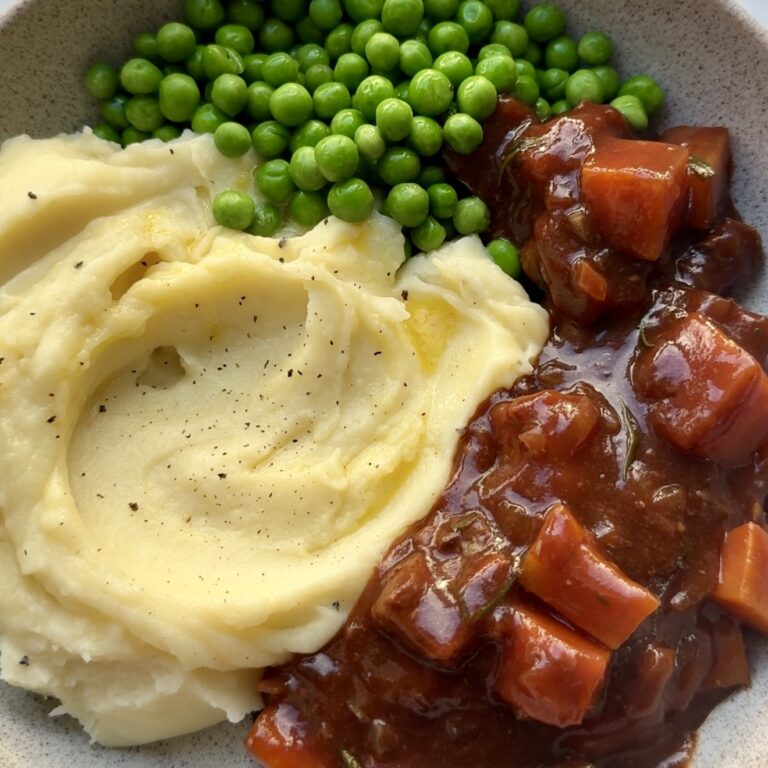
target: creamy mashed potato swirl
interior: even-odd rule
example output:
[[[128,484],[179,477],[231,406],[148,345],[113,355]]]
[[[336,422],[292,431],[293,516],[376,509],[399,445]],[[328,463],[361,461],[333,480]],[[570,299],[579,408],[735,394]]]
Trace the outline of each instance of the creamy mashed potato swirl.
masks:
[[[221,188],[248,187],[253,156],[236,162],[220,158],[208,136],[117,149],[87,134],[40,141],[20,138],[7,143],[0,154],[0,615],[2,675],[9,683],[56,696],[97,741],[110,745],[141,743],[201,728],[226,718],[237,720],[260,704],[255,685],[260,668],[321,647],[338,630],[384,549],[404,527],[425,514],[449,478],[458,433],[484,398],[528,371],[547,334],[546,314],[489,260],[477,239],[467,239],[403,264],[403,241],[396,224],[380,216],[358,227],[330,219],[303,236],[279,241],[213,227],[209,201]]]

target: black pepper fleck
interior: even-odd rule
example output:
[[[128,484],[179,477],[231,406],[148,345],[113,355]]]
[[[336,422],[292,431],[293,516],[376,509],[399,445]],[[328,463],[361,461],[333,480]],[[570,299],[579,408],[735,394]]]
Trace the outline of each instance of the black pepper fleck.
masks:
[[[134,502],[130,502],[129,504],[129,508],[133,511],[138,511],[139,507],[138,503]]]
[[[25,666],[29,666],[30,664],[29,656],[25,655],[18,661],[19,665]]]
[[[34,200],[38,199],[38,195],[31,191],[30,190],[27,194],[30,199]]]

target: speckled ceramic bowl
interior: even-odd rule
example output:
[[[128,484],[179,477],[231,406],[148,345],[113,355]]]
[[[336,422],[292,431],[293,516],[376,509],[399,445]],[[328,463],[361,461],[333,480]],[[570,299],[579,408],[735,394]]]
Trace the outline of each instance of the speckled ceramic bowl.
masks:
[[[760,93],[768,79],[768,35],[730,0],[701,0],[679,4],[666,0],[562,0],[577,31],[599,26],[620,43],[620,68],[627,72],[647,71],[665,83],[669,94],[666,122],[728,125],[735,140],[736,175],[735,196],[742,213],[768,238],[768,123]],[[81,74],[94,58],[119,59],[128,53],[133,36],[180,12],[181,0],[28,0],[0,19],[0,139],[22,132],[43,136],[75,129],[95,115],[81,86]],[[136,749],[108,750],[92,746],[76,724],[67,719],[49,719],[52,701],[0,685],[0,768],[155,768],[233,768],[250,764],[241,745],[247,725],[222,726],[191,736]],[[718,709],[701,732],[695,768],[765,768],[768,764],[768,733],[765,728],[765,705],[768,700],[768,643],[753,639],[754,682],[751,689],[732,698]],[[753,307],[768,309],[768,282],[746,298]]]

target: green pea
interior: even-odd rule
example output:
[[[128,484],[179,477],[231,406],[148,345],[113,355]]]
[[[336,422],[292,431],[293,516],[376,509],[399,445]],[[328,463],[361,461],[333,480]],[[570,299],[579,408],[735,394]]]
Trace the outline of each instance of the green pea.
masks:
[[[524,22],[525,27],[531,40],[543,43],[553,39],[564,33],[566,26],[566,19],[562,10],[554,4],[548,3],[543,3],[534,6],[526,15]]]
[[[143,96],[135,96],[130,99],[126,107],[126,115],[131,125],[141,131],[150,133],[160,127],[164,123],[164,118],[160,108],[158,99],[154,96],[145,95]]]
[[[448,78],[452,85],[456,88],[467,78],[472,75],[474,70],[472,62],[466,55],[457,51],[448,51],[439,55],[435,60],[432,68],[443,74]]]
[[[289,163],[285,159],[276,158],[268,161],[254,169],[254,181],[257,188],[268,201],[277,205],[286,203],[296,189],[290,175]]]
[[[198,85],[190,76],[182,74],[171,74],[163,79],[160,86],[159,95],[159,104],[163,115],[169,120],[176,122],[187,122],[191,120],[200,102],[200,93]]]
[[[390,142],[398,142],[410,134],[413,122],[413,111],[409,104],[397,98],[387,98],[377,105],[375,115],[376,125],[385,139]]]
[[[336,183],[346,180],[354,176],[357,170],[359,162],[359,153],[354,140],[342,135],[332,135],[320,140],[314,149],[316,160],[322,173],[328,181]]]
[[[445,241],[447,233],[445,227],[432,216],[428,216],[420,225],[411,230],[410,235],[413,245],[421,251],[427,253],[434,251],[441,247]]]
[[[270,203],[262,203],[255,206],[253,219],[248,231],[252,235],[266,237],[272,237],[282,228],[283,224],[282,217],[278,208]]]
[[[359,110],[355,109],[344,109],[332,118],[330,126],[331,134],[345,136],[353,140],[358,128],[366,123],[365,118]]]
[[[217,195],[214,200],[212,206],[213,217],[218,224],[231,229],[243,231],[249,228],[253,221],[255,210],[255,202],[244,192],[233,190],[228,190]]]
[[[344,13],[343,9],[339,0],[311,0],[309,7],[309,14],[313,21],[322,29],[327,31],[335,28],[341,23]]]
[[[293,43],[294,39],[294,33],[291,27],[279,18],[270,18],[265,23],[260,32],[259,40],[262,49],[266,52],[270,53],[288,50]]]
[[[327,204],[327,197],[324,193],[299,190],[290,197],[288,204],[288,216],[301,226],[310,229],[314,227],[331,214]]]
[[[489,35],[493,26],[493,15],[486,3],[479,0],[464,0],[459,7],[456,16],[456,20],[466,31],[471,44],[478,44],[484,41]]]
[[[318,26],[308,15],[295,24],[295,28],[296,34],[302,43],[309,43],[322,44],[325,36],[325,31]]]
[[[490,211],[487,205],[479,198],[474,196],[465,198],[459,201],[452,219],[454,225],[459,233],[463,235],[479,234],[483,232],[490,226],[491,218]]]
[[[490,242],[487,246],[487,251],[495,263],[508,275],[513,278],[518,279],[521,274],[521,263],[518,249],[512,242],[505,238],[498,238]]]
[[[395,86],[395,97],[407,102],[410,103],[410,79],[402,81]]]
[[[325,42],[325,48],[331,60],[336,60],[345,53],[351,52],[351,40],[354,27],[348,23],[344,23],[339,25],[328,33]]]
[[[607,64],[610,60],[613,54],[613,44],[610,38],[602,32],[593,31],[587,33],[582,36],[578,44],[578,56],[583,62],[592,66],[598,66]]]
[[[384,0],[343,0],[347,14],[356,22],[361,22],[365,20],[380,17],[383,6]]]
[[[328,206],[333,214],[343,221],[351,223],[357,223],[367,220],[373,212],[375,203],[372,190],[366,182],[359,178],[352,178],[333,185],[328,195]]]
[[[417,184],[408,182],[396,184],[387,195],[384,205],[387,214],[402,226],[409,227],[417,227],[425,221],[429,212],[429,198],[426,190]]]
[[[248,84],[263,80],[263,67],[269,56],[263,53],[255,53],[249,55],[244,58],[244,70],[242,75]]]
[[[399,66],[403,73],[410,77],[416,74],[422,69],[426,69],[432,66],[433,58],[430,50],[425,44],[416,40],[413,39],[404,41],[400,46],[399,51]]]
[[[539,97],[534,104],[534,108],[538,118],[542,121],[548,120],[551,115],[551,108],[550,104],[546,99]]]
[[[622,85],[619,91],[619,96],[624,96],[629,95],[636,96],[640,101],[649,117],[653,116],[662,109],[665,99],[665,95],[663,90],[657,82],[648,76],[644,75],[639,75],[630,78]]]
[[[397,38],[392,34],[385,32],[376,32],[368,41],[365,47],[365,55],[372,67],[384,71],[392,70],[399,64],[400,56],[400,44]]]
[[[234,74],[223,74],[216,78],[212,85],[211,100],[217,107],[231,117],[240,113],[245,107],[249,99],[249,88],[244,79]]]
[[[306,88],[296,83],[288,83],[279,87],[272,95],[269,102],[270,110],[274,118],[285,125],[291,127],[297,126],[309,119],[313,111],[313,98]]]
[[[511,57],[511,52],[505,45],[497,43],[490,43],[483,46],[478,53],[477,60],[480,61],[495,55],[501,55]]]
[[[316,89],[313,95],[314,110],[318,117],[329,119],[343,109],[348,108],[351,104],[351,97],[348,89],[342,83],[334,82],[330,82],[321,85]]]
[[[248,96],[246,104],[246,112],[252,119],[260,121],[271,119],[270,104],[271,98],[276,90],[266,82],[256,82],[248,86]]]
[[[282,21],[292,23],[298,22],[307,14],[307,0],[277,0],[277,2],[270,3],[274,16]]]
[[[394,87],[391,81],[383,76],[371,75],[361,82],[353,98],[352,103],[355,108],[359,110],[368,121],[375,120],[377,106],[386,99],[394,97]]]
[[[519,100],[531,106],[535,105],[536,101],[540,96],[540,89],[536,81],[528,76],[524,75],[518,77],[512,92]]]
[[[327,182],[317,162],[314,149],[306,146],[298,149],[293,153],[289,165],[289,172],[293,182],[300,191],[315,192],[324,188]]]
[[[214,105],[209,103],[206,103],[199,106],[192,117],[191,126],[192,130],[197,133],[214,133],[217,127],[228,120],[228,116]]]
[[[158,55],[165,60],[171,62],[184,62],[194,54],[196,47],[196,37],[192,28],[184,24],[176,22],[164,24],[158,31],[156,41]]]
[[[132,144],[143,142],[151,138],[151,134],[147,132],[138,129],[130,124],[122,133],[121,138],[121,142],[125,148],[126,147]]]
[[[446,178],[443,169],[438,166],[425,166],[418,175],[417,180],[420,185],[427,189],[434,184],[445,182]]]
[[[491,115],[496,109],[498,96],[495,87],[487,78],[477,75],[473,75],[462,82],[457,91],[457,101],[460,110],[478,120],[483,120]]]
[[[522,55],[522,57],[536,67],[540,66],[544,58],[544,49],[538,43],[529,40],[528,44]]]
[[[385,0],[381,13],[381,19],[385,30],[401,37],[409,36],[416,33],[424,15],[424,6],[422,0]]]
[[[116,91],[119,83],[119,79],[117,71],[111,65],[104,63],[95,63],[89,67],[85,75],[85,86],[87,91],[94,99],[103,100],[111,98]]]
[[[205,49],[205,45],[197,45],[192,56],[185,64],[187,73],[197,81],[202,81],[206,77],[203,64],[203,56]]]
[[[446,121],[443,128],[444,141],[456,152],[464,155],[470,154],[477,149],[482,142],[483,136],[483,130],[481,124],[468,114],[457,113],[450,116]]]
[[[573,107],[582,102],[586,101],[599,104],[603,102],[604,98],[604,93],[602,83],[600,79],[593,71],[585,69],[581,69],[572,74],[567,81],[565,93],[567,102]]]
[[[137,57],[146,59],[155,62],[158,60],[157,43],[157,39],[155,35],[147,32],[143,32],[136,36],[134,40],[134,51]]]
[[[494,19],[511,20],[515,19],[519,11],[520,4],[519,0],[485,0],[485,3],[493,14]]]
[[[454,22],[447,21],[437,23],[431,30],[428,37],[428,43],[433,55],[437,56],[451,50],[466,54],[468,52],[470,45],[469,37],[465,29],[460,25]]]
[[[300,63],[293,58],[286,52],[276,52],[267,57],[262,66],[262,79],[271,85],[276,88],[290,82],[296,82],[299,72]]]
[[[265,18],[263,9],[260,3],[255,0],[230,0],[227,6],[227,18],[231,23],[244,26],[253,32],[258,30],[263,26]]]
[[[242,57],[233,49],[213,44],[205,46],[202,55],[202,62],[205,75],[209,80],[214,80],[219,76],[223,74],[233,74],[238,75],[244,71],[245,67]]]
[[[255,150],[262,158],[269,159],[273,159],[279,157],[285,152],[288,147],[290,138],[290,132],[288,128],[273,120],[265,120],[257,124],[253,129],[251,133],[251,141]]]
[[[551,112],[552,116],[558,116],[566,113],[570,110],[570,106],[567,100],[563,99],[555,102],[551,105]]]
[[[154,64],[146,59],[134,58],[126,62],[121,68],[119,78],[123,88],[131,95],[144,95],[154,93],[158,91],[163,78],[161,70]]]
[[[535,67],[529,62],[523,59],[519,59],[515,61],[515,66],[518,76],[527,76],[533,79],[536,79],[537,75]]]
[[[417,116],[413,118],[410,134],[408,136],[408,144],[412,148],[422,157],[431,157],[437,154],[443,146],[443,133],[442,128],[438,122],[431,118],[426,116]]]
[[[426,15],[431,19],[437,22],[452,19],[458,10],[459,0],[424,0],[424,6]]]
[[[642,103],[638,97],[631,95],[618,96],[610,105],[617,109],[626,118],[628,122],[635,131],[641,132],[647,129],[649,122],[648,116]]]
[[[476,74],[485,78],[491,82],[495,88],[498,94],[512,93],[518,77],[518,71],[514,60],[507,56],[501,56],[495,55],[479,61],[476,67]]]
[[[214,133],[214,143],[219,152],[226,157],[231,158],[243,157],[252,147],[251,135],[246,127],[239,123],[230,121],[221,124],[216,129]]]
[[[185,15],[190,25],[198,29],[207,30],[220,26],[224,20],[225,16],[224,8],[222,4],[219,0],[184,0]]]
[[[537,81],[541,90],[546,98],[550,100],[555,101],[563,98],[565,94],[565,86],[570,75],[567,71],[555,68],[537,72]]]
[[[121,143],[121,137],[117,130],[112,126],[108,124],[101,124],[93,126],[92,130],[94,135],[103,140],[119,144]]]
[[[351,51],[361,57],[365,57],[365,51],[368,43],[373,35],[378,33],[384,31],[383,26],[380,20],[376,18],[372,18],[361,22],[354,28],[350,41]]]
[[[181,131],[176,125],[166,124],[156,129],[152,134],[153,138],[158,139],[164,142],[168,142],[177,139],[181,136]]]
[[[344,84],[351,92],[355,91],[358,87],[368,75],[369,71],[369,67],[367,61],[359,55],[355,53],[349,53],[341,56],[338,60],[333,71],[333,76],[335,80]]]
[[[186,74],[185,68],[180,65],[174,64],[166,64],[162,69],[163,74],[164,78],[172,74]]]
[[[305,74],[306,80],[306,86],[310,92],[314,93],[322,84],[332,82],[334,78],[334,73],[330,66],[322,64],[315,64],[310,67]]]
[[[547,43],[545,51],[545,63],[548,68],[557,68],[572,72],[577,68],[579,57],[576,41],[566,35],[562,35]]]
[[[418,73],[412,78],[409,93],[410,103],[415,113],[428,116],[437,116],[446,112],[450,106],[453,96],[453,86],[446,75],[434,69],[425,69]]]
[[[421,165],[419,157],[414,150],[406,147],[389,147],[378,162],[377,169],[380,177],[385,184],[392,186],[405,182],[411,182],[417,179],[421,169]]]
[[[384,153],[386,149],[386,142],[382,133],[377,126],[369,124],[364,124],[357,129],[354,139],[357,146],[360,157],[368,161],[373,162],[377,161]]]
[[[520,57],[525,51],[529,41],[528,34],[526,30],[523,26],[507,20],[501,20],[496,22],[492,31],[490,39],[491,43],[504,45],[509,51],[513,57]]]
[[[454,187],[449,184],[442,182],[430,185],[427,189],[430,203],[430,212],[434,217],[443,219],[452,217],[455,212],[458,202],[458,196]]]
[[[327,124],[319,120],[311,119],[298,128],[293,134],[290,139],[289,147],[291,152],[295,152],[302,147],[314,147],[323,138],[330,135],[330,129]]]
[[[610,66],[603,65],[594,67],[591,69],[599,78],[603,86],[605,101],[615,98],[619,91],[620,83],[620,76],[617,70]]]

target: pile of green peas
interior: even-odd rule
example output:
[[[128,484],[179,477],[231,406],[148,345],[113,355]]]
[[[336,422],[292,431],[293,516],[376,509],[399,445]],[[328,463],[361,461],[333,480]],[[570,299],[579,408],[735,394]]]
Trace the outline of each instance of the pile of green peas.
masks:
[[[97,136],[126,145],[152,138],[172,140],[185,128],[212,134],[217,148],[225,157],[238,158],[253,148],[262,159],[252,172],[260,201],[236,189],[218,194],[213,203],[213,217],[223,226],[271,237],[281,230],[287,217],[309,229],[331,213],[348,222],[366,221],[380,200],[380,209],[407,230],[409,250],[432,251],[457,234],[482,234],[491,224],[487,205],[447,178],[440,159],[445,146],[459,154],[471,154],[483,141],[483,121],[493,113],[500,95],[511,94],[534,108],[541,119],[563,113],[583,101],[614,104],[636,130],[644,130],[664,101],[664,92],[652,78],[639,75],[622,82],[611,62],[614,45],[602,32],[589,32],[577,40],[567,35],[564,11],[552,3],[538,3],[522,14],[518,0],[184,0],[185,21],[165,23],[155,34],[143,33],[135,39],[135,55],[118,69],[106,63],[92,64],[85,76],[86,89],[99,103],[104,123],[93,127]],[[507,240],[489,243],[489,253],[508,274],[520,274],[517,248]]]

